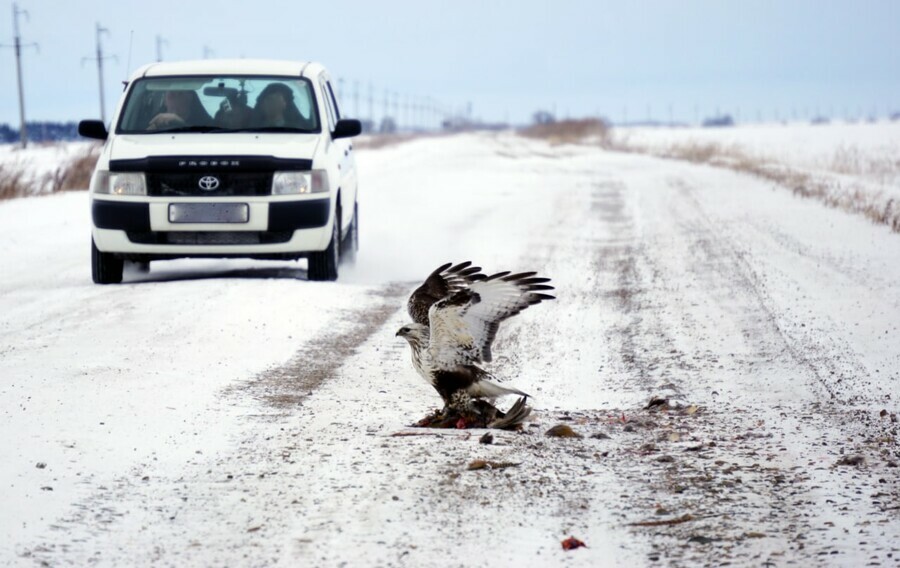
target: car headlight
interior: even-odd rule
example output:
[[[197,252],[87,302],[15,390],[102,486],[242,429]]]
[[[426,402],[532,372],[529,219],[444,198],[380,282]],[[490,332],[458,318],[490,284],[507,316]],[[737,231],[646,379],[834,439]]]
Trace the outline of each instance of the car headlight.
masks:
[[[93,181],[92,190],[96,193],[101,193],[115,195],[140,195],[142,196],[147,194],[145,177],[142,172],[108,172],[102,171],[96,173]]]
[[[274,173],[272,184],[272,195],[292,195],[316,193],[320,193],[329,191],[327,172],[324,170],[313,170],[308,172],[292,171],[278,171]]]

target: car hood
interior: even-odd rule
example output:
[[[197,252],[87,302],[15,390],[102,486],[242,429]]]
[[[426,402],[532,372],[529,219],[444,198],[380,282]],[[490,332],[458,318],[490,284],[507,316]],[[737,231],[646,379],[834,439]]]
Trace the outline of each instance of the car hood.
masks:
[[[181,133],[183,134],[119,135],[114,137],[109,149],[109,157],[116,160],[123,159],[141,159],[153,156],[271,156],[282,158],[313,159],[321,136],[313,134],[264,134],[242,133],[219,134],[209,133]]]

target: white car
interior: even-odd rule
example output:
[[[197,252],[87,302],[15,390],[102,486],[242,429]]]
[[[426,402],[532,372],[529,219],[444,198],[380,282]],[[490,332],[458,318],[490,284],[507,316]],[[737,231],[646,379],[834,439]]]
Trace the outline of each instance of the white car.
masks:
[[[317,63],[241,59],[167,62],[146,65],[132,75],[112,119],[110,131],[100,120],[83,120],[78,126],[80,135],[106,141],[91,180],[92,244],[92,275],[97,284],[121,283],[124,260],[148,266],[149,261],[186,257],[235,257],[265,259],[308,259],[309,280],[336,280],[341,256],[354,254],[358,246],[357,172],[350,138],[360,133],[360,121],[343,118],[327,71]]]

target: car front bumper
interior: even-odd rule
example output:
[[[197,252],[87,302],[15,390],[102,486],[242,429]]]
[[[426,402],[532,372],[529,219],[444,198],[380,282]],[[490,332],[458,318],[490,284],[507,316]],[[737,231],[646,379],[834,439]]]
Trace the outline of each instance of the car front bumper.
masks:
[[[93,198],[91,203],[94,241],[98,250],[136,259],[173,258],[192,256],[223,256],[259,258],[298,258],[326,248],[331,236],[331,198],[317,196],[300,199],[285,197],[232,197],[214,200],[218,204],[246,204],[248,212],[247,221],[238,223],[205,222],[201,223],[179,223],[170,221],[170,206],[177,204],[210,204],[210,200],[185,198],[176,200],[163,198]]]

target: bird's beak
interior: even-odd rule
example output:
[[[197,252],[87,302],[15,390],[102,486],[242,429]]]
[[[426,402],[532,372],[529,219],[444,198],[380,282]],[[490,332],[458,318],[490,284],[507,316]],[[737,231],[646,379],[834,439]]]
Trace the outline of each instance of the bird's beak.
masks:
[[[402,331],[398,330],[395,335],[395,337],[397,336],[401,336],[401,332]]]

